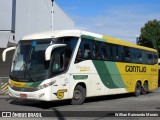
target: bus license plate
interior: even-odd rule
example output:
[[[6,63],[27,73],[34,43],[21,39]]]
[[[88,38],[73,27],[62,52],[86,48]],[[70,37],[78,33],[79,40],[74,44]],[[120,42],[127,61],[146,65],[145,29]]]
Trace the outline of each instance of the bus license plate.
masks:
[[[27,98],[27,94],[20,94],[20,98]]]

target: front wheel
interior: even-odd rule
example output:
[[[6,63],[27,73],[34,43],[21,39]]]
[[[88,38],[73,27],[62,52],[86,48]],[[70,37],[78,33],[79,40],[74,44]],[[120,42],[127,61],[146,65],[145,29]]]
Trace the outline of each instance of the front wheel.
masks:
[[[135,90],[134,95],[138,97],[141,93],[141,84],[138,82],[137,81],[135,88]]]
[[[83,104],[84,101],[86,97],[86,89],[80,85],[76,86],[73,93],[73,97],[71,103],[73,105],[78,105]]]

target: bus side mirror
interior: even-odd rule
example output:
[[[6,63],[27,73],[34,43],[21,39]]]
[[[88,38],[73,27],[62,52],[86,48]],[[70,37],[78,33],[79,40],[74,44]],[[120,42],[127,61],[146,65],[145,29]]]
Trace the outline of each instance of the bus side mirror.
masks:
[[[2,59],[5,63],[6,59],[6,53],[9,51],[16,49],[16,47],[10,47],[8,48],[7,48],[3,51],[2,55]]]
[[[65,44],[55,44],[50,46],[46,49],[45,54],[45,60],[47,61],[51,59],[51,54],[53,49],[60,47],[63,47],[67,45]]]

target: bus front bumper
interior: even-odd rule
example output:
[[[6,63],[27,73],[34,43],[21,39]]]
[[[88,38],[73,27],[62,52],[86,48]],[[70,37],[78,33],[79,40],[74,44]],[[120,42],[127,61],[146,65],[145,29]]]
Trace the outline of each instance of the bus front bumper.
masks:
[[[10,97],[22,99],[38,100],[41,101],[51,101],[51,87],[49,87],[39,90],[33,92],[29,92],[17,91],[13,90],[10,86],[8,86],[9,94]]]

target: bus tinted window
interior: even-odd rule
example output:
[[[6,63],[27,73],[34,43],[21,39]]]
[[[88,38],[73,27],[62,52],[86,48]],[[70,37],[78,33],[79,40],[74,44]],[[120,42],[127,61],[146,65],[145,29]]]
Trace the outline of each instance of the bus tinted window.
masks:
[[[107,49],[107,57],[109,61],[112,61],[113,59],[113,49],[112,45],[108,44]]]
[[[131,62],[131,53],[130,48],[126,47],[124,47],[124,52],[125,58],[125,62]]]
[[[158,55],[155,53],[153,53],[154,57],[154,63],[155,65],[158,61]]]
[[[107,47],[105,43],[101,43],[102,58],[103,60],[107,60],[107,48],[106,50]]]
[[[113,45],[113,52],[112,50],[113,54],[112,52],[113,56],[113,60],[116,61],[122,61],[122,47],[117,45]]]
[[[76,62],[80,62],[81,61],[90,59],[91,60],[111,61],[116,62],[124,62],[140,64],[150,64],[148,65],[156,64],[158,60],[158,57],[156,52],[150,52],[148,51],[135,48],[128,47],[120,45],[117,45],[109,43],[101,42],[93,40],[83,38],[81,41],[81,43],[79,49],[77,53]]]
[[[143,51],[139,50],[137,52],[138,56],[137,54],[138,59],[137,62],[138,63],[142,64],[143,62],[142,56],[142,52]]]
[[[91,59],[91,48],[89,42],[84,42],[83,46],[84,45],[83,49],[84,47],[84,59]]]
[[[93,48],[95,59],[99,59],[100,61],[101,57],[100,52],[101,48],[100,50],[100,46],[99,42],[94,42],[93,47]]]

